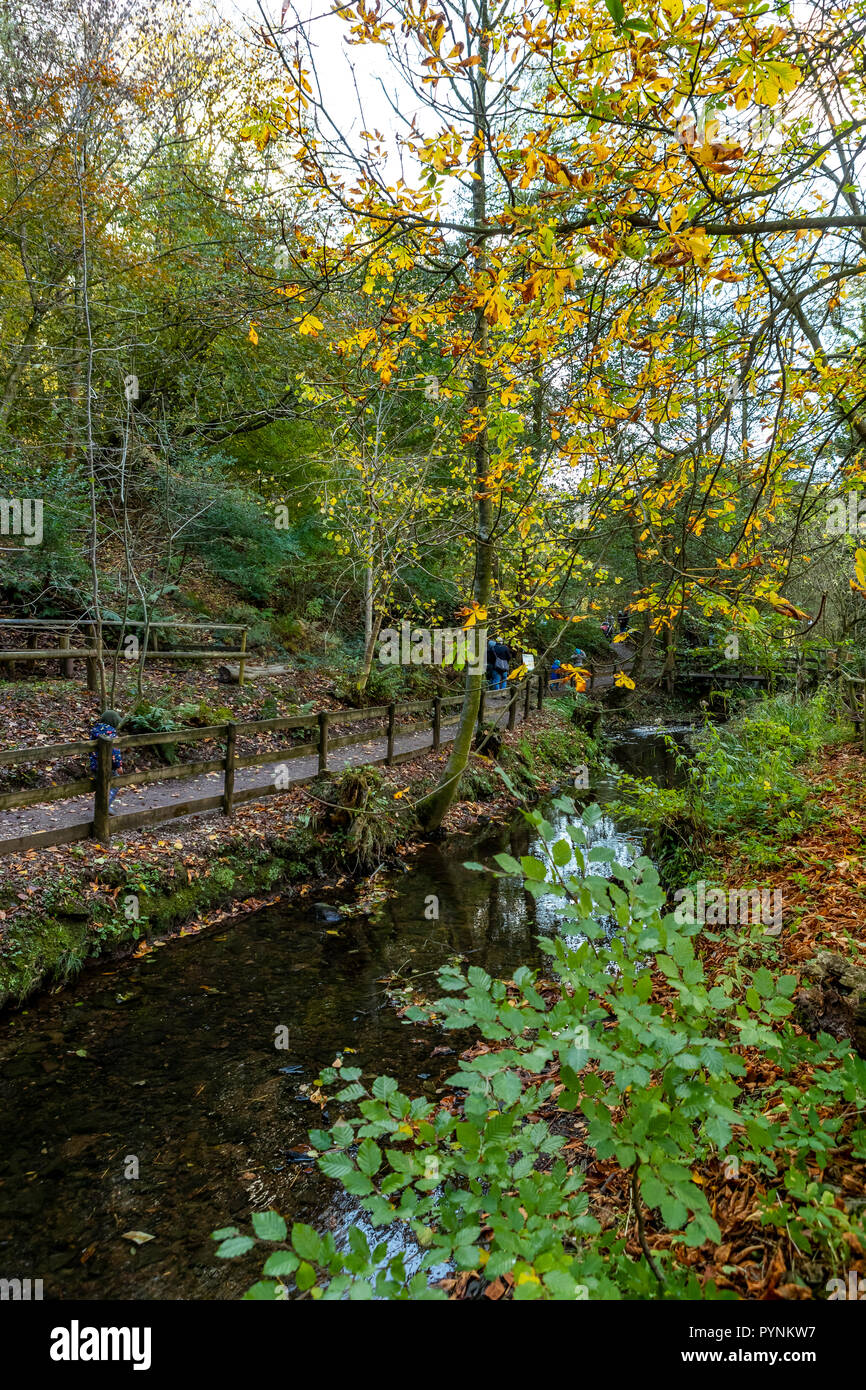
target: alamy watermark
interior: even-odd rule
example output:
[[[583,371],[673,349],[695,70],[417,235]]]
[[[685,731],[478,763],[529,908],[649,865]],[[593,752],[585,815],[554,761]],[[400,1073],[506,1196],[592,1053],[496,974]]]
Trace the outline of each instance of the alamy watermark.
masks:
[[[678,924],[703,923],[707,925],[756,924],[781,928],[783,910],[781,889],[735,888],[726,891],[722,888],[708,888],[702,880],[692,888],[677,889],[674,893],[675,908],[674,917]]]
[[[844,1300],[853,1301],[866,1300],[866,1280],[854,1270],[848,1270],[847,1275],[847,1281],[838,1277],[830,1279],[826,1285],[829,1300],[833,1301]]]
[[[0,1301],[38,1301],[43,1299],[43,1279],[16,1278],[0,1278]]]
[[[378,660],[383,665],[398,665],[467,666],[474,675],[483,674],[486,669],[487,653],[487,629],[475,627],[469,629],[433,628],[413,628],[409,622],[404,620],[399,629],[387,628],[380,631]]]
[[[0,498],[0,536],[22,536],[24,546],[36,546],[41,544],[43,539],[43,498]]]
[[[59,1362],[82,1361],[116,1361],[131,1362],[134,1371],[149,1369],[151,1364],[152,1331],[150,1327],[130,1327],[82,1326],[76,1318],[67,1326],[57,1326],[51,1330],[50,1360]]]
[[[845,497],[835,499],[828,504],[827,515],[824,534],[830,536],[839,536],[856,533],[866,530],[866,498],[861,499],[860,494],[855,490],[850,490]]]

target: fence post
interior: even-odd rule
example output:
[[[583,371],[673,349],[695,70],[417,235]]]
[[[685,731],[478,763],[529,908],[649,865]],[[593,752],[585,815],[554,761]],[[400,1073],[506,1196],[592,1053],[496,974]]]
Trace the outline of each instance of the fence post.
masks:
[[[73,660],[70,656],[66,655],[70,650],[70,629],[67,628],[60,633],[60,648],[63,655],[60,666],[60,673],[62,678],[70,679],[73,675]]]
[[[318,761],[318,775],[322,775],[328,771],[328,734],[329,716],[327,711],[320,711],[318,716],[319,732]]]
[[[387,742],[386,765],[392,766],[394,757],[394,742],[395,724],[396,704],[392,701],[388,707]]]
[[[437,695],[433,700],[432,737],[432,751],[439,752],[441,736],[441,697]]]
[[[513,731],[516,726],[517,711],[518,689],[516,683],[512,690],[509,702],[508,723],[508,727],[509,731]]]
[[[226,727],[223,804],[223,814],[227,816],[231,814],[233,805],[235,770],[236,732],[236,722],[230,721]]]
[[[530,711],[531,689],[531,673],[527,673],[525,680],[524,703],[523,722],[528,722]]]
[[[109,815],[109,806],[112,766],[113,738],[106,736],[100,736],[97,741],[97,764],[95,784],[93,826],[93,837],[101,843],[108,844],[110,840]]]
[[[238,680],[239,687],[244,686],[245,672],[245,658],[247,639],[247,628],[244,628],[241,635]]]
[[[485,720],[486,710],[486,690],[484,685],[482,684],[479,701],[477,721],[479,728],[483,726]]]
[[[546,668],[541,666],[538,673],[537,700],[537,708],[540,712],[543,707],[544,687],[544,683]]]

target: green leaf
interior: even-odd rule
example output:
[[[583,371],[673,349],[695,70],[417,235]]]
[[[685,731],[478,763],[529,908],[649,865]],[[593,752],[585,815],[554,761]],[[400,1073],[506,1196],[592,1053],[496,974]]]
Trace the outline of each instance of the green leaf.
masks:
[[[497,853],[494,857],[494,861],[507,873],[522,876],[523,871],[520,863],[512,855],[505,853]]]
[[[753,984],[763,998],[771,998],[776,992],[776,986],[773,977],[767,969],[762,967],[755,972],[753,978]]]
[[[283,1217],[273,1210],[263,1212],[255,1212],[252,1216],[252,1225],[256,1235],[259,1239],[269,1241],[282,1241],[286,1239],[287,1231],[286,1223]]]
[[[294,1249],[303,1260],[312,1261],[317,1261],[321,1253],[322,1243],[321,1239],[311,1226],[301,1223],[295,1223],[292,1228],[291,1238]]]
[[[381,1165],[381,1151],[372,1138],[366,1138],[359,1147],[357,1155],[357,1162],[359,1170],[371,1178],[378,1170]]]
[[[519,1099],[522,1092],[522,1084],[519,1076],[513,1071],[501,1071],[494,1075],[492,1082],[492,1087],[494,1095],[505,1104],[512,1105]]]
[[[274,1281],[258,1281],[247,1290],[243,1296],[244,1301],[273,1301],[282,1298],[282,1287]]]
[[[276,1277],[291,1275],[298,1269],[299,1259],[292,1251],[276,1251],[269,1256],[263,1268],[264,1274]]]
[[[225,1239],[216,1252],[218,1257],[224,1259],[237,1257],[246,1253],[255,1246],[255,1242],[251,1236],[236,1236]]]
[[[397,1081],[389,1077],[379,1076],[374,1081],[371,1089],[373,1096],[381,1100],[385,1100],[397,1091],[398,1087]]]
[[[336,1099],[343,1103],[348,1103],[362,1098],[367,1094],[364,1086],[357,1082],[353,1082],[337,1093]]]
[[[324,1154],[319,1160],[318,1166],[325,1175],[338,1181],[342,1181],[347,1176],[354,1171],[354,1166],[350,1158],[344,1153]]]
[[[534,856],[525,855],[520,858],[520,864],[523,873],[527,879],[533,881],[544,882],[546,875],[546,869],[544,863]]]

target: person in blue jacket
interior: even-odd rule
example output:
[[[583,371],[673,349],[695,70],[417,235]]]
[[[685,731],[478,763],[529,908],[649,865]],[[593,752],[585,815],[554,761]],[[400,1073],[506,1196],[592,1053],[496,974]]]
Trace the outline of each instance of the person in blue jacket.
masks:
[[[106,710],[101,714],[99,719],[90,730],[90,738],[109,737],[116,738],[122,720],[115,710]],[[118,774],[123,772],[122,754],[121,750],[115,747],[112,751],[112,775]],[[90,755],[90,768],[91,774],[95,775],[98,767],[98,756],[95,749]],[[109,810],[118,792],[118,788],[112,787],[109,792]]]

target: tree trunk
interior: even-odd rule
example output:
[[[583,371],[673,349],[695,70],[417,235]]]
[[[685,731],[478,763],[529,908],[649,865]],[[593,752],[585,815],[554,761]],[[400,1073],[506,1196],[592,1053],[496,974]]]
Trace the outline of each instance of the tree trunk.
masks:
[[[364,581],[365,659],[366,663],[366,654],[372,645],[374,616],[373,609],[373,569],[371,561],[365,566]]]
[[[359,696],[363,695],[371,672],[375,649],[382,621],[382,614],[380,613],[374,617],[371,610],[370,619],[370,625],[365,636],[365,649],[357,688]]]
[[[439,786],[418,805],[418,820],[426,830],[437,830],[455,797],[471,752],[485,673],[483,668],[476,674],[467,662],[464,696],[459,725]],[[489,436],[486,424],[476,435],[474,447],[476,513],[474,601],[486,611],[491,601],[493,562],[493,502],[486,482],[489,471]],[[480,23],[479,61],[473,84],[473,125],[477,151],[473,187],[473,226],[482,228],[486,222],[485,142],[487,125],[485,104],[489,41],[489,20],[486,0],[482,0],[478,10]],[[483,307],[479,305],[475,311],[473,339],[474,352],[472,386],[467,403],[470,414],[474,409],[486,423],[489,392],[487,363],[488,345],[488,327]],[[482,240],[477,246],[475,261],[475,280],[478,285],[487,270],[486,242]],[[486,639],[478,657],[483,662]]]

